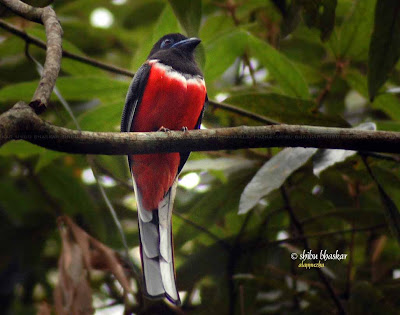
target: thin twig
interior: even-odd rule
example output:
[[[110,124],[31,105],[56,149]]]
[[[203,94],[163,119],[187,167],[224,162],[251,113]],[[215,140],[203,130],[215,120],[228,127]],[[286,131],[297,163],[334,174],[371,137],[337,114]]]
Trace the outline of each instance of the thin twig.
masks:
[[[342,74],[343,70],[348,64],[349,63],[341,60],[337,60],[336,63],[335,70],[334,74],[326,79],[326,83],[324,87],[320,93],[318,95],[315,101],[316,105],[315,111],[318,111],[321,107],[322,106],[324,101],[330,92],[332,88],[332,86],[336,79]]]
[[[320,268],[315,268],[316,271],[319,277],[325,286],[337,309],[340,315],[346,313],[338,295],[336,293],[330,282],[326,276]],[[290,202],[286,189],[282,185],[281,190],[282,197],[287,210],[292,222],[299,236],[305,236],[304,231],[302,225],[295,214]],[[304,248],[308,251],[310,251],[310,247],[308,241],[309,240],[305,237],[302,239]]]
[[[232,112],[251,119],[268,125],[276,125],[280,124],[280,123],[274,120],[247,110],[228,104],[220,102],[209,100],[208,104],[214,107],[214,108],[221,109]]]
[[[321,289],[325,289],[326,291],[326,287],[324,285],[317,281],[313,281],[306,278],[302,277],[298,275],[294,275],[291,273],[281,269],[269,264],[268,263],[265,267],[271,271],[272,275],[280,274],[281,275],[285,277],[288,276],[294,280],[295,279],[308,284],[311,286]]]
[[[240,20],[237,18],[236,13],[237,4],[234,3],[233,0],[229,0],[228,2],[220,6],[221,7],[225,9],[231,17],[234,24],[238,27],[240,24]],[[246,51],[243,55],[243,60],[244,64],[248,67],[253,86],[256,86],[257,84],[254,73],[254,70],[252,66],[248,55]]]
[[[174,210],[173,215],[179,218],[183,221],[194,227],[200,231],[207,235],[212,239],[219,243],[225,249],[229,251],[231,250],[231,245],[224,240],[220,238],[216,235],[207,229],[200,225],[186,218],[181,214],[175,211]]]
[[[346,290],[345,295],[346,293],[346,297],[350,296],[352,281],[352,272],[354,260],[354,252],[355,234],[355,230],[351,234],[350,238],[349,251],[349,260],[347,268]],[[355,222],[355,219],[353,219],[352,222],[351,226],[354,230]]]
[[[326,83],[324,88],[322,90],[318,95],[315,101],[316,104],[315,111],[317,111],[322,107],[323,103],[324,99],[325,100],[331,89],[331,88],[336,76],[334,75],[333,77],[329,77],[326,79]],[[336,75],[336,72],[335,73]]]
[[[253,86],[256,86],[257,84],[257,82],[255,76],[255,72],[252,65],[248,55],[246,52],[243,56],[243,59],[246,65],[249,70],[250,76],[251,77]]]
[[[385,154],[373,152],[370,152],[366,153],[362,153],[365,155],[379,159],[391,161],[398,162],[400,162],[400,156],[395,155],[391,154]]]
[[[117,74],[123,75],[129,77],[133,77],[135,73],[126,69],[121,68],[101,62],[92,58],[73,53],[67,50],[63,49],[62,54],[63,57],[78,61],[101,69]],[[11,24],[4,21],[0,19],[0,27],[13,34],[25,40],[42,49],[46,49],[46,43],[36,37],[29,35],[25,31],[18,28]]]
[[[239,287],[239,292],[240,296],[239,294],[240,300],[239,298],[240,304],[240,312],[241,310],[240,314],[242,315],[245,315],[246,314],[245,311],[245,305],[244,300],[245,302],[244,295],[244,288],[242,284],[240,284]]]
[[[297,295],[298,287],[298,283],[296,277],[298,272],[297,268],[298,268],[297,264],[294,260],[290,260],[290,268],[291,272],[294,277],[292,279],[292,289],[294,293],[293,296],[293,310],[297,312],[300,308],[300,303],[299,298]],[[298,229],[292,217],[290,217],[290,223],[289,228],[290,234],[292,237],[297,235],[298,233]],[[291,206],[289,202],[287,194],[284,186],[281,187],[281,192],[284,200],[286,200],[285,205],[285,210],[287,210]],[[302,227],[301,222],[296,223]]]
[[[132,191],[132,184],[126,181],[125,180],[115,176],[111,171],[104,167],[99,163],[95,161],[94,160],[95,166],[100,172],[116,181],[118,184],[125,188],[129,191]]]
[[[227,275],[229,294],[229,314],[234,314],[235,305],[237,302],[237,293],[235,289],[234,280],[234,274],[237,263],[242,253],[240,247],[240,242],[243,236],[245,230],[254,212],[249,212],[246,216],[237,235],[233,241],[233,245],[230,251],[227,268]],[[242,307],[241,303],[239,307]]]
[[[321,213],[311,216],[305,218],[301,220],[300,221],[303,226],[305,225],[326,217],[338,215],[342,214],[345,210],[330,210],[332,211],[327,211],[323,213]]]
[[[349,259],[347,267],[346,284],[345,295],[348,299],[350,296],[351,289],[352,283],[352,273],[354,261],[354,253],[355,237],[355,233],[354,230],[351,234],[350,238],[349,249]],[[348,193],[353,197],[354,201],[354,205],[356,209],[360,210],[360,198],[361,186],[360,184],[357,180],[354,184],[350,183],[354,188],[355,189],[350,189],[348,190],[352,190]],[[356,220],[353,218],[351,221],[351,228],[355,227]]]
[[[387,228],[387,224],[379,224],[370,226],[355,228],[341,230],[333,231],[323,232],[308,234],[301,236],[294,237],[277,240],[264,242],[259,243],[257,246],[263,247],[268,246],[272,246],[288,243],[293,243],[301,241],[305,239],[318,238],[328,237],[332,236],[339,235],[356,232],[363,232],[370,231]]]

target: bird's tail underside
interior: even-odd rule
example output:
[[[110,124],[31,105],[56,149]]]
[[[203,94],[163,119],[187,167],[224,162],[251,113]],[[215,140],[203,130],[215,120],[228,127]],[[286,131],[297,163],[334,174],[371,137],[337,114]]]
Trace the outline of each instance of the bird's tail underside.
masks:
[[[180,304],[180,298],[176,286],[174,264],[172,234],[172,222],[171,217],[176,188],[177,180],[159,204],[158,209],[151,211],[146,210],[143,206],[140,194],[135,183],[134,184],[135,191],[138,207],[138,219],[139,225],[140,247],[142,262],[144,293],[150,298],[160,298],[165,297],[174,304]]]

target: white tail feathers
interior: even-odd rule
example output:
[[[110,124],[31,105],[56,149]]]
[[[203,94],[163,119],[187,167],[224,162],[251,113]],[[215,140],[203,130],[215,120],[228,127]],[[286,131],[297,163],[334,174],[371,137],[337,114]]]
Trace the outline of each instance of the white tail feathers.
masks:
[[[172,232],[172,224],[171,217],[177,182],[175,182],[158,206],[158,210],[149,211],[143,207],[142,199],[139,190],[134,182],[134,186],[138,207],[139,232],[145,293],[149,298],[160,298],[165,297],[175,304],[180,304],[179,294],[176,287],[173,255]]]

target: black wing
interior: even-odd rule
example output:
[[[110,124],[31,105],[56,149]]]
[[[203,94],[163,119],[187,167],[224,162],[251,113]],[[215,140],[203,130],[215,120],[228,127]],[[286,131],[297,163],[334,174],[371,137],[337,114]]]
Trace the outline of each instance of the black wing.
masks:
[[[133,120],[137,105],[140,104],[144,91],[146,84],[148,80],[151,67],[149,64],[145,63],[145,64],[141,66],[135,75],[130,85],[126,98],[125,105],[123,111],[121,123],[121,132],[129,132],[132,126]]]
[[[120,132],[129,132],[133,123],[134,115],[136,111],[137,107],[141,102],[143,95],[149,76],[151,65],[144,63],[139,69],[135,75],[131,83],[126,97],[125,104],[122,115]],[[131,163],[130,158],[128,155],[129,170],[131,171]]]

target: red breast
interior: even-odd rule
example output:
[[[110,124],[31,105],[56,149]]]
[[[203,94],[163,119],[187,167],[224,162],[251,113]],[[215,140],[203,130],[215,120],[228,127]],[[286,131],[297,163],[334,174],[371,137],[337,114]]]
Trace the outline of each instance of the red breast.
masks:
[[[147,61],[151,66],[148,80],[143,95],[141,103],[137,106],[131,131],[145,132],[150,131],[156,131],[162,126],[171,130],[180,130],[184,126],[190,129],[194,129],[202,110],[206,95],[206,91],[204,80],[199,76],[184,75],[165,65],[155,60]],[[131,156],[132,166],[132,172],[143,199],[143,204],[146,210],[152,210],[157,208],[159,203],[162,199],[175,180],[180,162],[180,157],[179,153],[169,153],[167,154],[155,154],[135,155]]]

